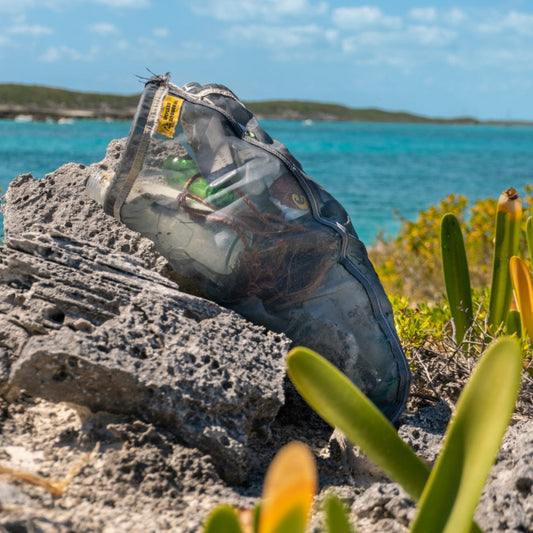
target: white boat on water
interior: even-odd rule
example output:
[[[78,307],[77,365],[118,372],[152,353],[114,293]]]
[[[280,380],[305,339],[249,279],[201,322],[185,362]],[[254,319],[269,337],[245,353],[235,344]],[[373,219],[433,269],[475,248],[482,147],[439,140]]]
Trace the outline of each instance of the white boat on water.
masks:
[[[70,125],[74,123],[74,118],[62,117],[57,120],[57,124],[64,125]]]
[[[16,122],[23,123],[32,122],[33,120],[33,116],[31,115],[20,114],[20,115],[15,116],[14,121]]]

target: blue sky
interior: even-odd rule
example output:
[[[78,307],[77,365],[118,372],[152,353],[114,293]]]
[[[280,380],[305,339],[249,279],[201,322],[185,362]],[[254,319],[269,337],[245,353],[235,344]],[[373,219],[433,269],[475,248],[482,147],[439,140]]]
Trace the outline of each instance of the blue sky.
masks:
[[[243,100],[296,99],[341,103],[353,107],[376,107],[444,117],[469,115],[484,119],[533,119],[533,2],[522,0],[483,0],[409,2],[402,0],[355,2],[341,0],[0,0],[0,82],[32,83],[78,90],[125,94],[139,93],[142,87],[136,76],[170,71],[172,81],[180,86],[190,81],[224,83]]]

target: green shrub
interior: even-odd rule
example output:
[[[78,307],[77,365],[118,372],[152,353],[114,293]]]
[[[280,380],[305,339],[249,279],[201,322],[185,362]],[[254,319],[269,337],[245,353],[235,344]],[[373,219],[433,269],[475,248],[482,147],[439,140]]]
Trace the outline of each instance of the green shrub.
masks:
[[[409,299],[412,304],[423,302],[430,304],[444,302],[444,289],[440,246],[441,220],[445,213],[453,213],[459,220],[464,237],[472,287],[480,291],[489,286],[491,281],[494,236],[497,199],[492,198],[479,200],[471,204],[464,195],[450,195],[436,205],[420,212],[415,221],[402,220],[400,230],[396,237],[379,236],[377,244],[369,249],[369,255],[372,260],[387,293],[391,296],[400,295]],[[532,204],[531,188],[527,187],[521,195],[524,211],[528,210]],[[526,223],[524,219],[519,252],[519,256],[526,257],[527,245],[525,237],[525,227]]]

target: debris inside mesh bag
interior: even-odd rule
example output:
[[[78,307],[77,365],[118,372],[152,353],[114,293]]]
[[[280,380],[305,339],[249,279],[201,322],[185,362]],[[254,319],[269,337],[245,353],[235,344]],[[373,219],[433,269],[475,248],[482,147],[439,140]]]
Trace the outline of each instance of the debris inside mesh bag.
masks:
[[[273,139],[261,128],[253,114],[225,86],[190,83],[181,88],[170,83],[167,76],[154,76],[145,86],[117,172],[114,176],[102,173],[91,176],[87,184],[88,193],[103,205],[105,211],[152,241],[177,273],[183,287],[192,287],[195,292],[238,312],[250,320],[278,332],[284,332],[297,345],[307,346],[327,358],[359,386],[390,420],[395,421],[405,406],[410,384],[410,371],[395,330],[391,305],[345,210],[331,195],[305,174],[300,165],[283,144]]]

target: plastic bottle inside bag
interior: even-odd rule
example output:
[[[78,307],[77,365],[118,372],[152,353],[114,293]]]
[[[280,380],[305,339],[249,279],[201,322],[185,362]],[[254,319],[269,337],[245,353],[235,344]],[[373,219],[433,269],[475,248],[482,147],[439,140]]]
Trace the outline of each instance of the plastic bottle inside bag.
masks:
[[[202,218],[193,214],[204,209],[210,215],[207,203],[210,199],[216,204],[228,203],[232,198],[231,192],[219,191],[209,186],[201,176],[186,189],[190,192],[191,197],[183,197],[185,190],[184,186],[192,176],[196,175],[194,161],[186,163],[173,160],[166,164],[167,168],[163,168],[158,179],[153,178],[153,171],[140,173],[120,211],[121,221],[134,230],[153,240],[158,250],[180,266],[191,261],[212,281],[217,282],[221,276],[226,276],[233,272],[244,246],[242,238],[219,218],[206,216]],[[94,173],[87,182],[87,191],[92,198],[102,204],[108,186],[109,176],[105,173]],[[181,170],[174,170],[181,165]]]

